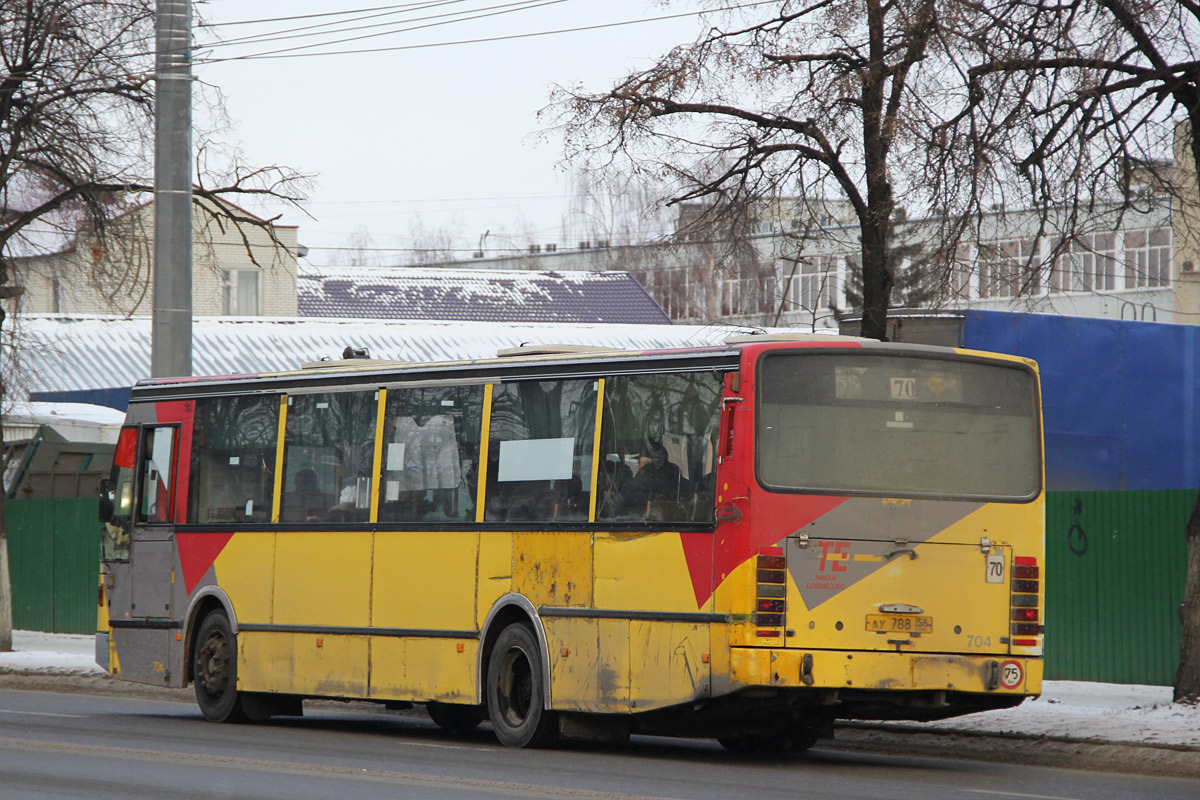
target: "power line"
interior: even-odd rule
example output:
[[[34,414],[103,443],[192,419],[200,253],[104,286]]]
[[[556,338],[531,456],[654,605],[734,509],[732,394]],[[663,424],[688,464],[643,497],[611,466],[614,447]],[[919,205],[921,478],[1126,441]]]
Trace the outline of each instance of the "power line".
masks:
[[[244,60],[257,60],[380,53],[507,41],[614,28],[661,21],[703,16],[712,12],[701,10],[639,19],[549,30],[480,38],[387,47],[355,49],[314,53],[296,53],[285,50],[219,58],[197,58],[196,63],[211,64]],[[776,0],[764,0],[727,7],[721,11],[737,10],[776,4]],[[317,47],[323,45],[311,45],[307,47]]]
[[[357,9],[280,17],[232,21],[217,23],[201,23],[194,26],[200,28],[215,28],[239,25],[248,25],[279,22],[286,22],[336,16],[343,16],[401,9],[418,9],[431,6],[459,3],[467,0],[439,0],[433,1],[427,0],[426,2],[408,3]]]
[[[273,53],[288,52],[292,50],[326,46],[347,42],[392,35],[438,25],[471,20],[565,2],[569,0],[519,0],[510,3],[480,8],[466,9],[414,18],[401,21],[394,20],[329,30],[313,30],[348,23],[408,12],[396,12],[316,25],[270,32],[207,44],[200,49],[209,50],[220,47],[239,46],[322,36],[400,25],[410,25],[376,33],[327,41],[269,52]],[[458,3],[466,0],[441,0],[441,2],[431,3],[424,8],[431,8]],[[426,25],[411,25],[411,23],[439,19],[445,22]],[[494,14],[477,13],[505,9]]]
[[[553,195],[484,196],[459,197],[445,198],[422,198],[382,200],[314,201],[307,205],[336,205],[395,204],[399,205],[415,203],[469,202],[476,201],[500,201],[554,199],[563,199],[566,195]]]

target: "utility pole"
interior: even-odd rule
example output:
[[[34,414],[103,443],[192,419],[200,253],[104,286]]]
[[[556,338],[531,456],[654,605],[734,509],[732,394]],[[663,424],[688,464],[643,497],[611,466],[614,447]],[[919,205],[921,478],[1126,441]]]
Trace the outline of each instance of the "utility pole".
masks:
[[[191,110],[191,0],[156,0],[155,175],[154,278],[152,330],[151,377],[191,376],[192,372],[192,245]]]

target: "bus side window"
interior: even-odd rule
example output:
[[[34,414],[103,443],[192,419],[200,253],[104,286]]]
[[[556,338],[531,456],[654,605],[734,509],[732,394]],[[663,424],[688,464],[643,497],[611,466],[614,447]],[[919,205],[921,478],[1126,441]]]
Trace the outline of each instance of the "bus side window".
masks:
[[[193,523],[269,522],[271,516],[278,431],[279,395],[259,395],[255,396],[202,398],[197,400],[192,435],[187,521]]]
[[[385,522],[407,522],[445,520],[474,520],[476,499],[484,386],[419,387],[389,389],[385,414],[382,489],[379,520]]]
[[[289,407],[285,428],[284,477],[281,522],[367,522],[369,517],[376,419],[378,406],[377,393],[360,391],[288,396]]]
[[[496,384],[493,391],[486,494],[485,521],[582,522],[588,520],[594,442],[597,380],[531,381]]]
[[[598,480],[598,520],[617,520],[667,522],[712,522],[714,513],[716,444],[720,414],[721,379],[712,372],[621,376],[607,378],[601,436],[602,469]]]

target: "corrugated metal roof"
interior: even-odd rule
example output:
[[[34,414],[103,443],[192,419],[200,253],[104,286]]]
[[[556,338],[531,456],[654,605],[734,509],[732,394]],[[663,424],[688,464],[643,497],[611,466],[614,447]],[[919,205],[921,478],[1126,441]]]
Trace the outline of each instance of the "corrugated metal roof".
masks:
[[[359,317],[377,319],[460,320],[491,322],[534,322],[652,324],[670,324],[671,319],[629,272],[482,270],[447,268],[424,268],[324,267],[319,270],[308,267],[297,276],[298,310],[301,317]]]
[[[427,362],[494,357],[498,350],[527,344],[580,344],[642,349],[719,345],[730,335],[750,329],[719,326],[580,324],[507,324],[468,322],[365,321],[361,319],[229,318],[204,317],[193,320],[193,374],[198,375],[241,374],[296,369],[304,363],[326,358],[339,359],[346,346],[367,347],[372,358],[416,362]],[[44,315],[18,318],[15,328],[5,325],[5,335],[20,342],[5,366],[10,387],[27,392],[56,392],[132,386],[138,380],[150,377],[151,320],[93,316]]]

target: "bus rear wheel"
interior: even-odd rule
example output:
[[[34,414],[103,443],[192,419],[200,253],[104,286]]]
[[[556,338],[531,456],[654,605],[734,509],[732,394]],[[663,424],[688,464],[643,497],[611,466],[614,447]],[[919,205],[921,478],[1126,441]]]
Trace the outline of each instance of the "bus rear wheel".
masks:
[[[503,745],[511,747],[536,747],[550,744],[556,733],[556,716],[545,708],[545,677],[540,653],[534,633],[526,624],[517,623],[508,626],[500,634],[490,654],[487,678],[487,700],[489,717],[496,735]]]
[[[241,693],[237,691],[237,663],[236,638],[232,631],[227,615],[220,609],[209,613],[200,624],[193,653],[193,678],[197,702],[205,719],[216,722],[241,722],[247,719],[242,703]]]

